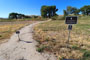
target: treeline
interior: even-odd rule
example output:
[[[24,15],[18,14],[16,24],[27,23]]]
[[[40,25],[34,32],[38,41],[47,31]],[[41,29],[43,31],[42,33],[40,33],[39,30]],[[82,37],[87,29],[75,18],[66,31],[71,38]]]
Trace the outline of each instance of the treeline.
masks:
[[[79,9],[75,7],[69,6],[65,9],[67,10],[63,10],[64,19],[63,17],[64,20],[65,16],[72,15],[77,15],[75,16],[80,15],[85,15],[89,16],[90,14],[90,5],[86,5],[88,6],[84,6]],[[57,6],[47,6],[45,5],[41,7],[41,16],[45,18],[54,18],[54,19],[58,17],[55,17],[59,15],[55,13],[59,10],[55,7]]]
[[[79,9],[75,7],[69,6],[68,6],[66,10],[63,10],[64,14],[64,16],[71,15],[69,14],[78,15],[85,15],[89,16],[90,14],[90,5],[86,5],[88,6],[84,6]]]
[[[39,17],[34,15],[30,16],[24,15],[25,14],[15,13],[14,12],[9,14],[9,19],[19,19],[30,18],[36,18]]]
[[[63,10],[63,12],[64,14],[63,14],[65,18],[65,16],[68,16],[68,15],[87,15],[88,16],[90,15],[90,5],[84,6],[79,9],[75,7],[69,6],[66,9],[66,10]],[[59,10],[56,8],[56,6],[53,5],[53,6],[46,6],[46,5],[44,5],[41,7],[41,15],[43,18],[54,18],[54,19],[57,18],[58,14],[56,13]],[[23,19],[23,18],[32,18],[32,16],[27,16],[28,15],[20,14],[20,13],[11,13],[9,14],[9,19]],[[38,16],[33,16],[33,17],[37,18]],[[40,16],[39,17],[40,17]]]

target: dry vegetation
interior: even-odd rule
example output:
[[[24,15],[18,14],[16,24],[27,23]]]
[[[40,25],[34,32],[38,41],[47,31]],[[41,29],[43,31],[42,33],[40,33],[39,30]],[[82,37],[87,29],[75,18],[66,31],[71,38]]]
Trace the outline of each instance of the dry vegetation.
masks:
[[[66,48],[66,45],[68,37],[68,33],[67,26],[64,21],[65,20],[55,20],[57,21],[44,22],[46,23],[39,24],[35,26],[34,31],[35,29],[34,37],[39,43],[37,47],[39,47],[36,49],[40,52],[44,52],[49,51],[47,52],[54,53],[56,55],[58,60],[63,58],[72,59],[80,59],[84,57],[85,52],[90,50],[90,20],[79,20],[77,25],[73,25],[73,30],[71,32],[71,38],[69,44],[69,48]],[[90,53],[88,56],[90,57]],[[89,57],[88,59],[90,59]]]
[[[18,30],[23,27],[29,24],[35,22],[33,21],[20,21],[22,22],[19,21],[17,22],[0,22],[0,43],[2,43],[8,41],[7,39],[10,38],[10,37],[12,34],[13,33],[17,30]]]

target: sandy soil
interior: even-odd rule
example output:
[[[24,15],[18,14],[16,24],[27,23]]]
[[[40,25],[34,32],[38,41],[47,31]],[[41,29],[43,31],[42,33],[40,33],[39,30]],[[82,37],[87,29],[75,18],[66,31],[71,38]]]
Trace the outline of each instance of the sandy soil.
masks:
[[[11,37],[9,41],[0,45],[0,60],[56,60],[56,57],[55,59],[54,55],[46,53],[42,53],[42,54],[36,51],[36,47],[37,43],[33,38],[32,33],[33,35],[33,29],[34,25],[39,24],[37,23],[41,23],[42,22],[38,22],[31,24],[25,27],[20,30],[20,40],[22,41],[18,41],[18,35],[14,33]]]

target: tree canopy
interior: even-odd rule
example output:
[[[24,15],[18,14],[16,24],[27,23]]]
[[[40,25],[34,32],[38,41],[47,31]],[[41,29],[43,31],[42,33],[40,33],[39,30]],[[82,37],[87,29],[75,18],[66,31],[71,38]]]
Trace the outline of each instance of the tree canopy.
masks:
[[[86,6],[85,6],[81,8],[80,7],[80,11],[81,11],[83,15],[90,15],[90,5]]]
[[[88,6],[84,6],[79,9],[78,9],[75,7],[68,6],[66,10],[62,11],[64,12],[64,16],[72,14],[77,15],[81,14],[84,15],[90,15],[90,5],[86,5]]]
[[[55,13],[59,10],[55,8],[57,7],[55,6],[45,6],[45,5],[41,7],[41,16],[45,18],[49,18],[48,17],[50,18],[58,14]]]
[[[24,18],[25,15],[24,14],[14,13],[15,12],[9,14],[9,19],[19,19]]]
[[[68,15],[72,14],[77,15],[79,14],[79,9],[78,9],[75,7],[68,6],[66,10],[64,10],[64,15]]]

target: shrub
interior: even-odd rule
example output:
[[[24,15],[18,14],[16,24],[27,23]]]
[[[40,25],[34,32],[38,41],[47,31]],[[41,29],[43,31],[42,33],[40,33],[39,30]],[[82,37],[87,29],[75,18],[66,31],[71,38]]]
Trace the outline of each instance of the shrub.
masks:
[[[86,51],[83,56],[83,59],[81,60],[90,60],[90,51]]]
[[[43,52],[46,47],[47,46],[43,46],[38,48],[37,49],[38,52]]]
[[[43,52],[43,48],[37,48],[38,53],[39,52]]]

